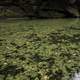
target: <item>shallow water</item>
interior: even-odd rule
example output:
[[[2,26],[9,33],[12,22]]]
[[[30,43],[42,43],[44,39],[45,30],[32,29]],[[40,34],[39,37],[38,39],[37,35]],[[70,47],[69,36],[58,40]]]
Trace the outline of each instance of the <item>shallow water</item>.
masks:
[[[46,64],[41,68],[45,67],[44,68],[42,71],[42,73],[45,73],[46,66],[49,65],[48,70],[46,71],[51,71],[47,73],[52,73],[49,77],[57,72],[57,74],[60,78],[62,75],[60,76],[61,73],[66,76],[63,78],[70,77],[66,75],[66,73],[69,74],[69,73],[73,74],[70,72],[73,68],[74,73],[76,70],[76,68],[75,63],[79,69],[80,63],[79,65],[80,57],[80,25],[80,21],[77,17],[77,19],[56,19],[32,20],[20,20],[12,19],[4,20],[0,21],[0,37],[1,41],[0,46],[1,44],[0,51],[0,60],[4,66],[7,58],[8,62],[6,64],[10,62],[13,56],[13,59],[11,63],[12,66],[12,62],[17,65],[21,67],[23,63],[24,67],[26,73],[29,70],[25,68],[27,67],[25,66],[30,67],[29,69],[31,70],[30,73],[31,73],[30,76],[34,73],[37,74],[36,68],[38,71],[38,69],[41,70],[39,66],[39,63],[43,63],[43,60]],[[80,77],[80,73],[75,73],[72,79],[71,77],[70,79],[76,80],[80,80],[79,77]],[[28,61],[32,64],[31,65],[27,65],[25,62],[29,60],[24,57],[28,55],[32,57],[28,59],[32,62]],[[25,54],[27,50],[34,55],[32,55],[30,54]],[[7,51],[9,58],[5,57],[6,56],[2,54],[4,53],[5,55]],[[25,75],[21,75],[24,76],[19,80],[24,80],[23,77],[27,77],[26,76],[27,74]],[[37,54],[39,50],[39,56],[38,53],[36,58],[36,52]],[[22,56],[23,54],[23,57],[19,59],[18,58]],[[5,60],[3,63],[3,58],[5,58]],[[55,61],[54,65],[53,66],[53,61]],[[54,79],[53,75],[52,77],[52,80]],[[58,78],[54,80],[59,80],[59,78]],[[57,64],[57,70],[56,67],[56,62]],[[2,77],[0,80],[3,80]],[[63,79],[66,80],[70,80],[68,79]],[[18,80],[18,78],[14,80]],[[34,70],[32,73],[33,68]],[[18,55],[18,57],[15,56]],[[4,68],[3,71],[5,70]],[[58,54],[59,52],[59,56]],[[66,55],[67,54],[69,55]],[[41,60],[38,60],[39,59]],[[35,61],[35,64],[34,63]]]

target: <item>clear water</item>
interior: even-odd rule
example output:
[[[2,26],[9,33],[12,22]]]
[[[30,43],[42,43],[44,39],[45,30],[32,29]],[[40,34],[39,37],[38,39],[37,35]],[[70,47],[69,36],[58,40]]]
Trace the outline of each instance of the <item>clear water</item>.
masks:
[[[8,45],[6,46],[10,46],[8,48],[11,47],[9,52],[10,50],[14,50],[14,47],[12,47],[11,46],[10,43],[11,41],[15,40],[15,44],[16,43],[19,45],[24,45],[22,44],[26,41],[23,39],[23,35],[27,34],[31,34],[32,32],[37,33],[37,36],[38,34],[40,38],[41,36],[41,40],[43,37],[43,40],[47,40],[42,36],[48,33],[50,34],[50,33],[54,31],[54,32],[63,30],[62,33],[66,34],[71,36],[77,34],[75,35],[80,35],[80,19],[78,18],[74,19],[57,19],[41,20],[8,20],[0,21],[0,36],[3,40],[4,37],[6,41],[7,39],[7,43]],[[47,47],[47,51],[51,52],[52,54],[52,49],[51,51],[52,47],[54,49],[56,48],[54,47],[58,45],[53,45],[53,47],[51,44],[51,46],[47,44],[48,42],[48,41],[45,43],[41,43],[46,45],[42,45],[40,48],[41,51],[42,52],[44,47],[48,46]],[[75,72],[73,77],[71,77],[71,80],[80,80],[80,71],[79,73]],[[77,43],[79,43],[77,46],[74,42],[74,45],[73,42],[70,42],[71,49],[72,48],[80,48],[80,43],[80,42]],[[2,46],[1,48],[0,46],[1,51],[0,58],[0,59],[4,58],[1,56],[1,54],[3,54],[5,48],[4,46],[7,44],[3,45]],[[63,49],[64,51],[65,49],[66,48],[70,48],[70,47],[64,44],[61,44],[61,45]],[[64,70],[65,72],[65,67],[63,70],[62,66],[63,67],[62,63],[63,64],[62,60],[60,60],[62,61],[58,64],[62,70],[62,71]],[[75,64],[75,62],[71,63],[68,64],[67,62],[65,63],[64,64],[70,67],[71,66]],[[24,63],[24,65],[26,65],[25,68],[27,67],[26,66],[31,67],[35,64],[31,63],[32,65],[29,66]],[[76,61],[77,67],[80,62],[78,61]],[[24,50],[22,47],[20,51],[25,52],[22,50]],[[60,58],[57,56],[59,60],[62,59],[63,59],[64,58]],[[31,44],[33,43],[29,43],[32,45],[29,46],[33,47],[35,47]],[[27,33],[28,29],[31,33]],[[36,52],[35,51],[35,50],[32,49],[32,51]],[[78,58],[79,58],[79,56],[75,56]],[[44,54],[45,57],[47,55],[45,54]],[[23,60],[21,63],[22,64],[23,64]],[[44,55],[42,53],[40,55]],[[31,75],[33,74],[31,71]],[[5,53],[7,50],[6,48]],[[71,60],[75,61],[74,59]],[[69,62],[71,61],[70,59]],[[22,80],[24,79],[19,79]],[[67,80],[69,79],[64,79]],[[17,64],[19,64],[18,62]],[[25,74],[24,76],[26,76]],[[0,80],[2,80],[1,78]],[[18,43],[19,42],[21,43]],[[24,56],[24,53],[23,54]],[[65,58],[64,59],[65,61]],[[36,67],[36,64],[35,65]]]

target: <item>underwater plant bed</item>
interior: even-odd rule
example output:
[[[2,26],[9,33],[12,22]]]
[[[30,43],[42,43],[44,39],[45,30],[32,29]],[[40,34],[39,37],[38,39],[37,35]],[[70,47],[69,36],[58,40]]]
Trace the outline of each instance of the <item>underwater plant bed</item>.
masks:
[[[64,20],[65,23],[63,25],[63,22],[58,24],[57,23],[45,20],[41,21],[40,20],[36,21],[32,20],[34,21],[21,21],[5,22],[1,22],[0,25],[0,80],[71,80],[75,71],[79,71],[80,67],[80,29],[79,25],[71,26],[65,24],[69,23]]]

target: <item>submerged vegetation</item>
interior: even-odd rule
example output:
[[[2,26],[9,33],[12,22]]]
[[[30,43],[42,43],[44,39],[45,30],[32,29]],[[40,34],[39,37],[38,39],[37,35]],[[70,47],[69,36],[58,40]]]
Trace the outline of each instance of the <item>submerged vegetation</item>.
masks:
[[[51,26],[47,23],[47,25],[45,25],[46,23],[46,21],[43,20],[43,23],[39,21],[35,23],[35,21],[29,21],[25,23],[23,22],[19,23],[19,22],[14,23],[8,23],[8,22],[4,24],[5,23],[0,23],[1,27],[0,25],[0,80],[71,80],[71,78],[75,72],[75,71],[79,71],[80,67],[80,28],[78,25],[74,26],[67,26],[62,28],[61,25],[56,28],[55,23],[54,26],[52,21],[52,24],[50,23],[52,26]],[[20,24],[18,26],[18,23]],[[40,24],[41,26],[41,27],[39,26]],[[44,27],[47,26],[49,27]],[[52,27],[53,26],[55,27]]]

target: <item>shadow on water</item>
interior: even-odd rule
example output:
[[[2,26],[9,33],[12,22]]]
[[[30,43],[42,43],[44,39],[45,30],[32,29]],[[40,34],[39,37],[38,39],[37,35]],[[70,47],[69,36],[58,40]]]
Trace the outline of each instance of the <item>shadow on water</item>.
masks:
[[[2,80],[6,80],[7,76],[10,75],[16,77],[14,76],[20,73],[24,72],[24,68],[20,68],[16,65],[7,65],[3,68],[1,70],[1,64],[0,67],[0,75],[3,75],[4,77],[4,79]]]

